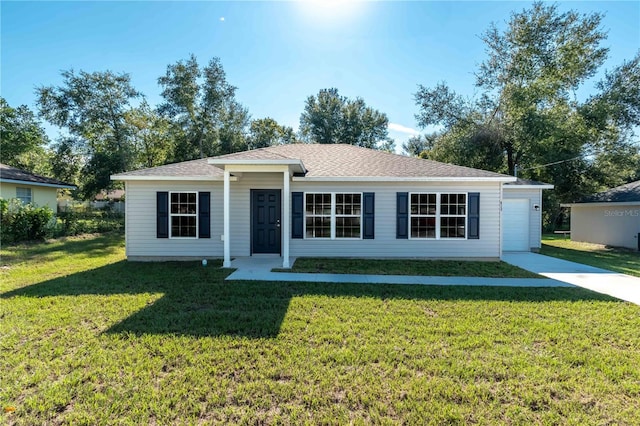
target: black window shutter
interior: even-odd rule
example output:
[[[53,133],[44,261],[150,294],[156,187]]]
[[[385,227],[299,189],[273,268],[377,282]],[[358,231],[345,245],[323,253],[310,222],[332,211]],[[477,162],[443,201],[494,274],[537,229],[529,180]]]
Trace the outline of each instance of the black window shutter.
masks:
[[[468,193],[468,239],[479,239],[479,224],[480,202],[479,200],[480,196],[480,192]]]
[[[374,239],[375,217],[375,193],[372,192],[368,193],[363,193],[363,239]]]
[[[409,201],[407,192],[397,192],[397,205],[396,209],[397,213],[396,239],[408,239],[408,201]]]
[[[169,192],[157,192],[157,238],[169,238]]]
[[[298,239],[302,239],[304,236],[304,200],[304,196],[303,192],[293,192],[291,197],[292,203],[292,208],[291,212],[292,216],[292,225],[291,238]]]
[[[198,220],[199,230],[198,234],[199,238],[211,238],[210,227],[210,192],[199,192],[198,197],[199,197],[198,204],[199,209],[198,216]]]

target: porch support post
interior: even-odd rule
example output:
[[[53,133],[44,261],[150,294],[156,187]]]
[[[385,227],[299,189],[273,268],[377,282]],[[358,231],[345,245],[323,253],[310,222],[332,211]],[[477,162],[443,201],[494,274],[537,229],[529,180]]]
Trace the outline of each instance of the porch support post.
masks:
[[[230,173],[228,170],[224,170],[223,204],[223,234],[224,242],[223,240],[224,254],[223,267],[227,268],[231,267],[230,252]]]
[[[289,186],[290,182],[290,174],[289,170],[283,171],[283,203],[282,226],[282,246],[283,268],[290,268],[289,259],[290,224],[290,190]]]

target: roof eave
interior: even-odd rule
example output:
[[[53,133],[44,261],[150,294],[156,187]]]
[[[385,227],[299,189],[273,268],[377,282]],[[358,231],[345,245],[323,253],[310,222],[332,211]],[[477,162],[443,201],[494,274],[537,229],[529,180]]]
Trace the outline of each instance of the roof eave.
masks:
[[[302,161],[298,159],[235,159],[213,158],[208,160],[208,163],[224,170],[226,165],[239,165],[256,166],[265,165],[288,166],[295,173],[306,173],[307,171]]]
[[[110,180],[129,181],[223,181],[223,176],[164,176],[134,175],[119,174],[115,175],[111,175]],[[232,176],[231,181],[237,180],[237,178]]]
[[[563,203],[559,205],[562,207],[576,207],[580,206],[589,207],[594,207],[598,206],[603,207],[620,207],[621,205],[630,206],[640,206],[640,201],[608,201],[606,202],[595,202],[573,203]]]
[[[73,185],[62,184],[46,183],[37,182],[20,180],[12,179],[0,178],[0,182],[16,184],[27,185],[47,187],[52,187],[62,189],[76,189],[77,187]]]
[[[540,185],[505,185],[504,188],[507,189],[514,189],[512,190],[521,189],[554,189],[554,185],[550,184],[544,184]]]
[[[513,182],[516,178],[508,176],[488,177],[406,177],[384,176],[316,176],[306,177],[293,176],[292,181],[309,182]]]

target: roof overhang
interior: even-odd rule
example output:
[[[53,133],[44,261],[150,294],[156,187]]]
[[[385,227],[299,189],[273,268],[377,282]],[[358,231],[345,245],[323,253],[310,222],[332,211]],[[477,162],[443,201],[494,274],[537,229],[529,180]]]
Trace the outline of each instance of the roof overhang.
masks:
[[[598,202],[576,203],[563,203],[559,205],[562,207],[578,207],[582,206],[587,207],[611,207],[634,206],[640,206],[640,201],[628,201],[626,202]]]
[[[110,178],[112,180],[127,181],[219,181],[223,181],[223,176],[160,176],[138,175],[126,175],[118,174],[116,175],[111,175]],[[231,177],[231,182],[238,179],[234,177]]]
[[[504,185],[504,189],[511,189],[515,190],[520,189],[554,189],[554,185],[550,184],[541,184],[539,185]]]
[[[302,161],[297,159],[236,159],[214,158],[208,160],[208,163],[218,168],[232,172],[259,172],[284,171],[289,170],[290,174],[297,173],[306,173],[307,171]]]
[[[507,176],[503,177],[404,177],[382,176],[326,176],[328,177],[318,176],[305,177],[299,176],[293,176],[292,181],[309,182],[501,182],[514,182],[516,178]]]
[[[9,179],[4,178],[0,178],[0,183],[7,183],[23,185],[39,186],[44,187],[49,187],[63,189],[76,189],[76,186],[72,185],[63,184],[59,184],[45,183],[29,181]]]

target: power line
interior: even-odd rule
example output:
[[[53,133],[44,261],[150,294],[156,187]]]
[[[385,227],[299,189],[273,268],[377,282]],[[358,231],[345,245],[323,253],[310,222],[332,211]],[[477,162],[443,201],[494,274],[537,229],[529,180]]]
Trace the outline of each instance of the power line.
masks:
[[[545,164],[544,165],[534,166],[526,168],[520,169],[518,168],[517,163],[514,167],[514,173],[515,177],[517,177],[518,171],[528,170],[542,168],[553,165],[560,164],[566,162],[575,160],[583,158],[581,157],[583,156],[578,156],[576,157]]]

